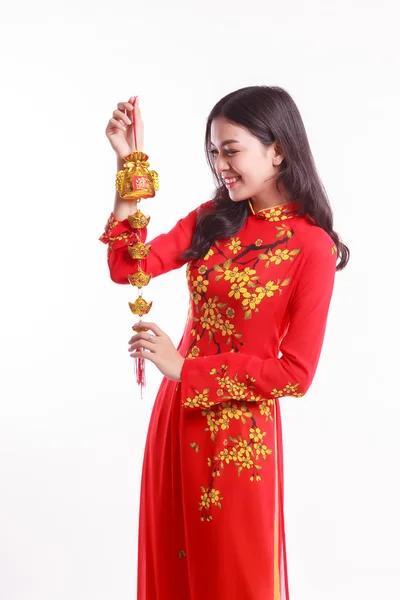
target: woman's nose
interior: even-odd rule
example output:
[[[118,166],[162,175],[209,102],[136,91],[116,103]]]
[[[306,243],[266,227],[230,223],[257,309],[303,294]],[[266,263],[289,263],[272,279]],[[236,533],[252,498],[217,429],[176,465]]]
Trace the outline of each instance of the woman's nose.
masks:
[[[218,173],[220,174],[224,171],[229,170],[229,165],[227,161],[223,156],[219,155],[218,155],[215,161],[215,167]]]

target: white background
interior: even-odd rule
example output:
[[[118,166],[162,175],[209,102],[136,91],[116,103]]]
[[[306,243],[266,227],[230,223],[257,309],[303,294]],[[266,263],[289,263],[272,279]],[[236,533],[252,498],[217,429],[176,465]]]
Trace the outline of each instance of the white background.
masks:
[[[116,160],[104,130],[118,102],[139,94],[146,128],[146,148],[153,168],[159,172],[162,190],[142,207],[152,217],[148,240],[173,226],[178,219],[212,196],[213,184],[202,149],[206,118],[213,105],[224,95],[240,87],[257,84],[280,85],[292,95],[302,115],[319,172],[330,197],[335,217],[334,227],[353,252],[348,267],[337,275],[322,355],[312,388],[303,399],[282,399],[285,460],[285,512],[291,600],[367,600],[400,597],[399,544],[399,374],[398,269],[399,51],[395,1],[241,2],[235,0],[191,2],[80,2],[15,2],[2,9],[0,29],[1,73],[1,219],[0,596],[4,600],[125,600],[136,598],[137,525],[141,465],[148,422],[161,374],[147,362],[148,385],[141,401],[127,347],[134,319],[127,304],[136,298],[134,288],[111,282],[106,262],[106,246],[97,240],[113,207]],[[153,280],[145,296],[154,301],[151,317],[178,343],[184,327],[189,297],[183,269]]]

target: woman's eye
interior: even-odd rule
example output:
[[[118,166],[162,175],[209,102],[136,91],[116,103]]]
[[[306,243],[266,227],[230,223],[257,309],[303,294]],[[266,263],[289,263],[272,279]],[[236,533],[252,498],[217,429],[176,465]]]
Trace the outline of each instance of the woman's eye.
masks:
[[[227,152],[226,150],[226,154],[230,155],[230,156],[235,154],[239,151],[232,150],[228,150]],[[210,152],[213,156],[214,155],[218,153],[218,151],[214,149],[215,150],[210,150]]]

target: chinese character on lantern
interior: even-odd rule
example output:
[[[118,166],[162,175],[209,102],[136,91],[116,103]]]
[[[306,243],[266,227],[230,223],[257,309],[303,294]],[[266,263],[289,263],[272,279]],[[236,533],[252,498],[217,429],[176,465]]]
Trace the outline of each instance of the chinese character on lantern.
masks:
[[[147,190],[149,189],[149,185],[148,178],[144,176],[135,176],[133,177],[132,178],[132,189],[135,190]]]

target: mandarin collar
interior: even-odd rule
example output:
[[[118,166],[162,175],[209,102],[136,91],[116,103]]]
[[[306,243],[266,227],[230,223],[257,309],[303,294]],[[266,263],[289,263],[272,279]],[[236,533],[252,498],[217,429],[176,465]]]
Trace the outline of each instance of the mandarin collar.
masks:
[[[294,217],[300,214],[301,208],[301,203],[297,200],[293,200],[289,202],[262,209],[256,212],[254,210],[253,205],[251,199],[248,199],[248,203],[251,212],[256,218],[264,220],[273,222],[286,220]]]

